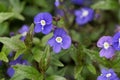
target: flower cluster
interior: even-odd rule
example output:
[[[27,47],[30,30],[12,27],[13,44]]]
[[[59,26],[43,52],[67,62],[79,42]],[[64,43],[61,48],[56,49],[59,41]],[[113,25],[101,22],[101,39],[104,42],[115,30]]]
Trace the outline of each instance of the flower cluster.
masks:
[[[104,69],[101,70],[101,74],[102,75],[98,76],[97,80],[120,80],[117,76],[115,72],[114,73],[113,69],[108,69],[110,70]]]
[[[53,47],[53,51],[56,53],[60,52],[61,50],[61,48],[66,49],[68,49],[69,48],[71,44],[71,40],[70,36],[68,36],[65,30],[61,28],[57,28],[54,30],[54,34],[53,37],[48,40],[48,44],[52,47]],[[37,33],[38,32],[42,32],[43,34],[47,34],[51,32],[52,28],[52,24],[53,26],[52,21],[52,17],[49,13],[45,12],[44,13],[40,13],[36,15],[34,19],[35,27],[35,32]]]
[[[117,32],[113,37],[109,36],[104,36],[99,39],[97,43],[97,46],[103,49],[100,51],[100,55],[101,57],[105,57],[109,59],[110,58],[111,58],[115,55],[115,51],[119,51],[120,49],[120,32]]]
[[[24,55],[20,55],[16,60],[13,60],[9,62],[10,67],[7,69],[7,73],[9,77],[12,77],[13,76],[15,72],[13,68],[10,66],[18,64],[26,65],[30,65],[29,64],[27,60],[23,60],[22,57]]]

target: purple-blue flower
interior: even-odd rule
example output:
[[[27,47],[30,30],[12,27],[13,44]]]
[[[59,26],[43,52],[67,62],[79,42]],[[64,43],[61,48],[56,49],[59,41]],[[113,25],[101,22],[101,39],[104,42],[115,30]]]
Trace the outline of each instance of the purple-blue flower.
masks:
[[[2,65],[2,61],[0,59],[0,67]]]
[[[115,49],[116,50],[120,51],[120,32],[117,32],[113,37],[113,46]]]
[[[7,73],[9,77],[12,77],[13,76],[15,72],[13,68],[10,66],[18,64],[26,65],[30,65],[29,64],[27,60],[23,60],[22,57],[24,55],[20,55],[16,60],[13,60],[9,62],[10,67],[7,69]]]
[[[113,69],[108,69],[110,70],[104,69],[101,70],[101,74],[102,75],[98,76],[97,80],[120,80],[117,76],[115,72],[114,73]]]
[[[12,77],[13,76],[15,72],[13,68],[11,67],[10,66],[7,70],[7,73],[9,77]]]
[[[44,12],[42,13],[37,14],[34,18],[35,29],[33,30],[37,33],[42,32],[43,34],[47,34],[50,33],[51,29],[52,31],[52,19],[53,21],[52,16],[51,14],[47,12]]]
[[[71,0],[72,2],[73,3],[79,5],[80,5],[84,3],[84,0]]]
[[[71,40],[70,36],[66,33],[64,29],[60,28],[56,28],[58,29],[55,29],[53,36],[53,37],[48,40],[48,44],[52,47],[53,47],[53,51],[56,53],[59,53],[61,50],[61,48],[66,49],[68,49],[71,45]]]
[[[115,52],[115,50],[112,45],[112,39],[114,39],[110,36],[104,36],[100,38],[97,43],[97,47],[98,47],[102,48],[100,52],[99,52],[101,57],[105,57],[108,58],[108,59],[113,57]]]
[[[55,0],[54,6],[55,5],[57,7],[60,5],[60,1],[59,0]]]
[[[21,40],[23,40],[24,41],[26,37],[27,33],[29,30],[29,26],[25,25],[23,25],[21,29],[20,28],[18,32],[21,34],[22,34]]]
[[[94,10],[90,8],[82,8],[80,9],[75,11],[76,21],[77,24],[82,25],[83,25],[93,20],[94,16]]]

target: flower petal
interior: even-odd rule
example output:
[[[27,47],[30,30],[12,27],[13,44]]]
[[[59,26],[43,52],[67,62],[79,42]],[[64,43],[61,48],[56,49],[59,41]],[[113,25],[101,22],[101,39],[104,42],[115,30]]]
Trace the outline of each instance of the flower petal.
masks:
[[[67,34],[64,29],[60,28],[56,28],[54,32],[54,36],[60,36],[58,37],[62,36],[61,37],[67,36],[65,35]]]
[[[112,37],[110,36],[104,36],[100,38],[97,43],[97,46],[102,48],[104,43],[104,42],[108,42],[111,46],[112,44]]]
[[[62,47],[64,49],[66,49],[70,47],[71,45],[71,40],[70,36],[66,36],[63,38]]]
[[[48,40],[48,44],[52,47],[55,43],[55,38],[53,37]]]
[[[12,77],[13,76],[15,72],[13,68],[12,69],[11,67],[7,69],[7,74],[10,76],[8,77]]]
[[[44,26],[44,29],[42,31],[43,34],[47,34],[51,32],[52,28],[52,24]]]
[[[61,45],[57,43],[55,43],[53,47],[53,51],[56,53],[59,53],[61,50]]]
[[[109,59],[110,58],[112,58],[114,56],[115,50],[113,47],[109,47],[106,51],[106,49],[102,49],[100,52],[100,56],[103,57],[103,56]]]
[[[42,26],[40,24],[36,24],[34,30],[37,34],[38,33],[42,31]]]

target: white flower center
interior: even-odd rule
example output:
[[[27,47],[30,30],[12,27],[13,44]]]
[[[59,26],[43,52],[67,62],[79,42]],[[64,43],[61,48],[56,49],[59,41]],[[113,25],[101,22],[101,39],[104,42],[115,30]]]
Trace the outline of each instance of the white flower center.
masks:
[[[62,42],[62,38],[61,37],[57,37],[56,40],[56,42],[61,43]]]
[[[108,49],[110,46],[108,42],[104,42],[104,44],[103,44],[105,49]]]
[[[22,35],[22,36],[26,36],[27,34],[27,32],[23,32]]]
[[[113,74],[109,73],[107,74],[106,75],[107,79],[108,78]]]
[[[83,10],[82,15],[82,17],[86,17],[89,13],[87,10]]]
[[[43,30],[45,25],[46,25],[46,21],[45,20],[41,20],[40,22],[42,26],[42,30]]]

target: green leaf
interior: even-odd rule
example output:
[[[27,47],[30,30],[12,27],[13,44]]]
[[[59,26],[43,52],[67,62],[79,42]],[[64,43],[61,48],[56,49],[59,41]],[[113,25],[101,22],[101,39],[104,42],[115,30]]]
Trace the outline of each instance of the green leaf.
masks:
[[[42,57],[39,63],[39,66],[42,71],[45,72],[48,68],[50,61],[51,54],[50,51],[50,47],[47,45],[42,55]]]
[[[44,47],[46,45],[48,40],[53,36],[53,33],[49,33],[49,34],[43,37],[41,41],[43,42],[41,42]]]
[[[33,67],[32,66],[20,65],[17,65],[13,66],[13,67],[15,71],[15,72],[14,76],[9,80],[22,80],[26,78],[28,79],[35,80],[43,80],[43,76]]]
[[[1,42],[10,49],[14,51],[16,51],[16,53],[14,59],[15,59],[20,55],[26,51],[26,47],[24,43],[24,42],[19,39],[20,37],[20,35],[16,35],[18,36],[15,36],[11,38],[4,37],[0,37],[0,42]]]
[[[88,64],[87,67],[90,72],[94,74],[96,74],[96,70],[94,66],[92,64]]]
[[[64,77],[55,75],[53,75],[49,77],[45,80],[66,80]]]
[[[75,79],[79,79],[78,78],[83,68],[83,66],[76,66],[75,69],[75,76],[74,74],[75,78]]]
[[[0,15],[0,23],[1,23],[6,20],[12,17],[13,17],[14,13],[10,12],[1,12]]]
[[[64,66],[57,58],[53,57],[51,61],[51,64],[56,66],[63,67]]]
[[[0,26],[0,36],[1,36],[8,33],[8,23],[6,21],[5,23],[1,23]]]
[[[44,52],[40,50],[40,49],[36,47],[32,49],[33,56],[35,61],[37,61],[39,63],[42,57],[43,53]]]
[[[22,20],[22,21],[25,20],[24,16],[19,13],[15,12],[14,11],[14,16],[13,17],[17,19]]]
[[[18,39],[13,39],[5,37],[0,37],[0,42],[1,42],[5,45],[9,47],[11,49],[16,51],[21,49],[21,50],[26,48],[26,47],[23,41],[22,41]],[[19,43],[19,44],[18,45],[18,43]]]
[[[8,62],[8,59],[5,53],[4,52],[0,52],[0,60],[2,60],[6,62]]]
[[[19,0],[9,0],[12,7],[13,7],[13,11],[19,13],[21,13],[24,8],[25,4],[26,3]]]
[[[91,6],[93,9],[97,9],[108,10],[115,10],[119,9],[119,2],[118,4],[117,0],[102,0],[96,3]]]
[[[26,36],[25,43],[25,45],[29,48],[31,48],[33,41],[34,28],[34,24],[31,24],[30,28]]]

